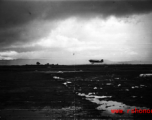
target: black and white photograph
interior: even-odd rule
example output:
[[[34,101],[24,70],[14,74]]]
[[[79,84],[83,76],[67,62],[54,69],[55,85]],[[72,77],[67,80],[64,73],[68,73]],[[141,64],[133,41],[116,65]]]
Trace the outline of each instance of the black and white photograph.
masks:
[[[1,0],[0,3],[0,120],[151,120],[152,118],[152,0]]]

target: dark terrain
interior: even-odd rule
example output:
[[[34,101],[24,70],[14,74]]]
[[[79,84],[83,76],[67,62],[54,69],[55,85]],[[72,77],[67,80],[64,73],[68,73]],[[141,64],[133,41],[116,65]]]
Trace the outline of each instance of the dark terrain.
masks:
[[[63,65],[27,65],[23,66],[0,66],[0,120],[41,120],[64,119],[119,119],[135,119],[139,120],[146,119],[151,119],[151,113],[141,113],[143,114],[136,113],[132,114],[126,113],[122,113],[113,114],[109,111],[112,109],[122,109],[126,112],[128,109],[132,109],[136,108],[141,109],[152,109],[152,76],[146,76],[146,74],[152,74],[152,65],[71,65],[67,66]]]

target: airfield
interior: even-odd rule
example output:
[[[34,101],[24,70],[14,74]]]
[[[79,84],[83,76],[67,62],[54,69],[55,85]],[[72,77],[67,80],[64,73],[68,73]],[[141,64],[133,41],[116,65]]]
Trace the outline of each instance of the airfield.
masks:
[[[116,65],[118,64],[110,65],[99,65],[93,64],[95,65],[34,65],[12,66],[0,66],[0,98],[0,120],[41,120],[64,119],[82,119],[107,120],[115,119],[133,120],[152,119],[152,113],[131,113],[131,109],[152,110],[152,65]],[[123,110],[123,113],[112,113],[111,110]],[[127,113],[128,108],[130,111]]]

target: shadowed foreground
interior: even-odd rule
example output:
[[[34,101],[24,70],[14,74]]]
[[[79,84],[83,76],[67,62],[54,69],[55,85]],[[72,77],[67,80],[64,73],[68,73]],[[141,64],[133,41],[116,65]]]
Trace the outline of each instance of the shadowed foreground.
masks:
[[[112,118],[119,119],[138,119],[151,118],[151,114],[137,114],[126,113],[126,109],[132,109],[136,108],[141,109],[151,109],[152,105],[151,101],[152,99],[151,95],[152,85],[151,76],[142,76],[141,74],[151,73],[152,66],[139,65],[129,66],[125,65],[115,66],[90,65],[86,66],[56,66],[50,67],[45,69],[46,66],[36,66],[32,67],[28,66],[19,66],[1,67],[0,70],[1,78],[0,83],[0,94],[1,98],[0,105],[0,115],[2,120],[40,120],[63,119],[107,119]],[[110,109],[123,109],[125,113],[121,114],[112,114]]]

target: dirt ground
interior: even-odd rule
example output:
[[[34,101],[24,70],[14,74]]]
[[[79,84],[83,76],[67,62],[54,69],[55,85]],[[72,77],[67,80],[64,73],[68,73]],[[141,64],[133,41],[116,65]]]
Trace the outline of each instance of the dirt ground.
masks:
[[[125,113],[123,114],[116,113],[114,114],[108,113],[110,109],[122,109],[124,110],[137,108],[140,109],[152,109],[152,93],[151,95],[152,87],[152,77],[145,74],[152,74],[152,65],[82,65],[80,66],[37,66],[20,66],[0,67],[0,97],[1,95],[0,104],[0,120],[41,120],[64,119],[118,119],[147,119],[151,118],[151,113],[143,114],[145,113],[139,114],[140,113],[130,114]]]

